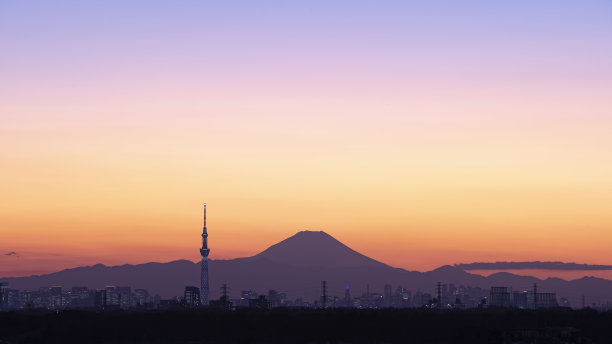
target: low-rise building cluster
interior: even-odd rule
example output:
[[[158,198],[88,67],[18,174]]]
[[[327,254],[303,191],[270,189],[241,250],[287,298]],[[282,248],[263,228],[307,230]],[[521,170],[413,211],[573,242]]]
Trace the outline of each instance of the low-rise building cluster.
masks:
[[[413,292],[399,285],[394,288],[389,284],[384,285],[382,293],[370,291],[369,284],[361,295],[353,296],[348,283],[342,296],[328,295],[325,286],[318,300],[310,300],[300,297],[291,300],[284,291],[269,290],[265,293],[260,293],[250,290],[242,290],[237,298],[230,298],[228,286],[224,285],[219,299],[210,301],[207,307],[228,310],[242,308],[268,309],[280,307],[297,308],[346,308],[369,309],[397,308],[457,309],[480,308],[511,308],[528,309],[566,307],[572,307],[566,298],[562,298],[558,301],[555,293],[539,292],[536,286],[523,290],[513,290],[508,287],[492,287],[488,289],[468,286],[438,283],[433,292],[417,291]],[[37,290],[22,290],[12,289],[5,283],[0,283],[0,311],[39,309],[53,310],[74,309],[113,310],[192,309],[202,308],[200,288],[193,286],[185,287],[184,294],[170,299],[163,299],[157,295],[152,296],[146,289],[133,289],[129,286],[109,286],[99,289],[93,289],[82,286],[64,288],[60,286],[42,287]],[[608,303],[587,305],[600,310],[610,310],[612,306]]]
[[[12,289],[5,283],[0,283],[0,309],[5,311],[12,310],[41,309],[53,310],[72,309],[143,309],[152,308],[158,301],[159,297],[153,297],[144,289],[133,289],[128,286],[109,286],[99,289],[92,289],[82,286],[77,286],[67,289],[60,286],[42,287],[36,290],[22,290]]]

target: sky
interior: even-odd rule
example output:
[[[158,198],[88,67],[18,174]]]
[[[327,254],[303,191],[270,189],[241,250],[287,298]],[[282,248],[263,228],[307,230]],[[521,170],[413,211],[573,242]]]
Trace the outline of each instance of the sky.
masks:
[[[22,276],[99,263],[110,265],[199,258],[202,203],[207,201],[210,259],[227,259],[252,255],[302,230],[323,230],[359,252],[396,267],[424,271],[446,264],[509,260],[548,260],[609,265],[612,240],[612,2],[605,0],[484,1],[314,0],[304,1],[160,0],[0,0],[0,276]]]

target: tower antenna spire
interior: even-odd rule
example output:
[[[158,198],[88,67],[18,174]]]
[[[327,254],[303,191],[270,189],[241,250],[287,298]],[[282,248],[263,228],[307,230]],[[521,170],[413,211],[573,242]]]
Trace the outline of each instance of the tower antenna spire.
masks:
[[[206,202],[203,205],[203,223],[202,236],[202,246],[200,250],[201,258],[201,279],[200,298],[202,306],[208,306],[209,302],[209,289],[208,266],[208,258],[210,251],[208,247],[207,239],[208,237],[206,223]]]
[[[203,203],[203,227],[205,230],[206,226],[206,203]]]

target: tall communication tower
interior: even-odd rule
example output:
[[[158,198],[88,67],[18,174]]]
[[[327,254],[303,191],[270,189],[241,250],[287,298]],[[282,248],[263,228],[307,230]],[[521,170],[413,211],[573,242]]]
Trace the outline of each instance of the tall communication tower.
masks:
[[[208,237],[206,223],[206,203],[204,203],[203,208],[203,221],[202,244],[202,248],[200,249],[201,257],[201,278],[200,299],[202,306],[209,306],[209,287],[208,264],[208,258],[210,251],[208,247],[207,240]]]

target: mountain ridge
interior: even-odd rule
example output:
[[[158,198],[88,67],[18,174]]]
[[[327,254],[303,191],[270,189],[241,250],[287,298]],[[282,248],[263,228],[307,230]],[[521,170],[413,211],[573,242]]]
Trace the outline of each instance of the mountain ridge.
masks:
[[[496,262],[479,262],[454,264],[455,267],[465,270],[509,270],[532,269],[555,270],[583,270],[587,271],[590,270],[594,271],[601,270],[612,270],[612,265],[580,264],[572,262],[568,263],[557,261],[528,261],[524,262],[504,261],[500,261]]]

